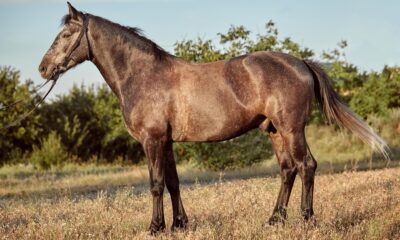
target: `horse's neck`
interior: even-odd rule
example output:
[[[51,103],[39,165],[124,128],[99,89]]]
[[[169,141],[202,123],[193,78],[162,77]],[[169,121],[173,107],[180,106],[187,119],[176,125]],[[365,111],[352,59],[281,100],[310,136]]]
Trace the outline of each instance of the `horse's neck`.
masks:
[[[99,70],[105,80],[120,100],[121,98],[121,92],[124,82],[129,81],[134,84],[133,82],[138,82],[143,81],[142,76],[147,75],[145,74],[146,69],[150,69],[154,65],[155,57],[135,47],[132,43],[128,41],[121,35],[125,33],[114,33],[118,31],[111,32],[110,26],[99,26],[99,24],[106,24],[94,20],[93,24],[89,26],[89,38],[91,49],[93,56],[93,62]]]

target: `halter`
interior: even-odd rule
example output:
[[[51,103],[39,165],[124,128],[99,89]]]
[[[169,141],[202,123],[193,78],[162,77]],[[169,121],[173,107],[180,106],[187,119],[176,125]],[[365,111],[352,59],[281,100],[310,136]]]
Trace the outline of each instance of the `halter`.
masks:
[[[83,36],[84,34],[87,42],[88,51],[87,54],[87,59],[85,60],[91,60],[93,56],[92,55],[90,48],[90,45],[87,32],[88,28],[88,15],[84,13],[83,24],[77,21],[73,20],[70,21],[70,23],[77,24],[75,25],[81,26],[81,30],[77,39],[73,45],[67,53],[67,54],[62,65],[65,68],[70,60],[74,60],[75,61],[71,55],[77,48],[79,46]]]

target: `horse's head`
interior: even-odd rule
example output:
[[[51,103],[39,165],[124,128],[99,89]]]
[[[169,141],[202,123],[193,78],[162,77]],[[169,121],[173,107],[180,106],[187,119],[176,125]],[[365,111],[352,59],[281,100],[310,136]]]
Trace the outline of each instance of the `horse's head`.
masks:
[[[42,77],[46,79],[57,80],[60,75],[75,66],[86,60],[90,60],[90,47],[87,34],[88,16],[77,10],[68,2],[69,12],[70,13],[63,18],[63,27],[61,31],[57,36],[49,49],[44,56],[39,66],[39,71]]]

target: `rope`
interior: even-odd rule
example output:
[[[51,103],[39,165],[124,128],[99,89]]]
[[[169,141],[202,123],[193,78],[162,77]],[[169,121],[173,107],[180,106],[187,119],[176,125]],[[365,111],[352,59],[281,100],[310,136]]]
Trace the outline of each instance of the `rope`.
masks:
[[[34,112],[40,104],[42,104],[48,95],[55,85],[57,81],[53,81],[51,86],[50,88],[37,104],[30,110],[19,117],[19,118],[12,122],[1,128],[0,127],[0,131],[2,131],[14,126],[15,126]],[[45,85],[52,80],[47,80],[39,89],[43,87]],[[15,103],[9,105],[14,105],[17,103],[15,102]]]
[[[14,107],[19,103],[22,102],[27,101],[26,99],[22,99],[22,98],[10,104],[0,103],[0,111],[6,110]],[[43,88],[49,81],[48,79],[47,81],[42,84],[37,88],[33,91],[37,92]]]

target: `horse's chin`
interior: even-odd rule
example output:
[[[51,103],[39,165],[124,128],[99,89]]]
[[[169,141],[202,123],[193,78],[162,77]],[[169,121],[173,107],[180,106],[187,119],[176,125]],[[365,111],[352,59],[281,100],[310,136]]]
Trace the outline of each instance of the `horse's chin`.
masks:
[[[60,77],[61,73],[61,71],[57,69],[55,69],[52,73],[47,79],[48,80],[54,80],[54,81],[58,79]]]
[[[52,80],[54,81],[58,80],[58,78],[66,71],[64,70],[58,70],[54,72],[53,73],[48,79],[48,80]]]
[[[47,80],[53,80],[54,81],[58,80],[59,76],[60,78],[61,73],[57,73],[55,74]]]
[[[58,78],[70,68],[62,66],[57,66],[54,71],[52,75],[47,79],[50,80],[54,80],[54,81],[58,80]]]

